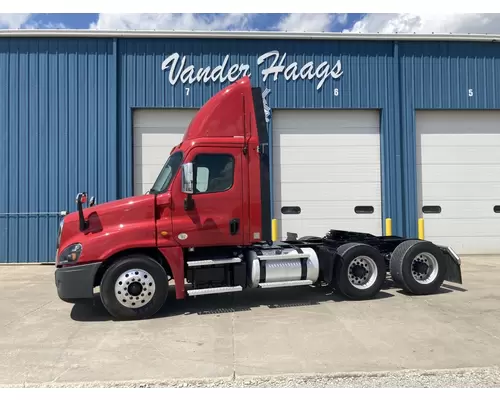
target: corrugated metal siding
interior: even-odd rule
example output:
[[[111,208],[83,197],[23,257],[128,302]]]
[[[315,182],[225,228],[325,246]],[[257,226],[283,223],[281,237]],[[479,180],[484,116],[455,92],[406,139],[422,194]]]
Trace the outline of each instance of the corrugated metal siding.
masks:
[[[162,61],[175,51],[188,58],[186,64],[193,64],[197,69],[221,64],[225,56],[229,54],[228,68],[233,64],[249,64],[253,83],[271,89],[270,100],[275,108],[381,108],[386,106],[389,98],[388,94],[392,86],[392,62],[393,44],[385,42],[338,42],[316,41],[304,42],[282,41],[231,41],[201,40],[191,41],[187,39],[166,40],[160,39],[146,41],[139,39],[121,40],[119,45],[122,107],[126,105],[141,107],[200,107],[213,95],[228,84],[219,82],[184,84],[179,80],[174,87],[168,82],[168,72],[161,69]],[[257,66],[257,57],[272,50],[279,50],[281,56],[286,53],[286,65],[297,61],[299,68],[307,62],[313,61],[315,69],[321,62],[328,61],[332,67],[339,58],[342,62],[343,75],[339,80],[327,79],[321,89],[316,89],[318,79],[308,80],[285,81],[282,74],[275,82],[271,76],[263,83],[262,70],[271,65],[270,59],[262,65]],[[339,96],[333,96],[334,87],[339,89]],[[189,96],[184,90],[190,86]]]
[[[417,199],[416,143],[415,112],[419,109],[498,109],[500,105],[500,48],[497,43],[479,43],[439,42],[409,43],[400,44],[401,101],[402,139],[403,170],[402,182],[404,197],[405,235],[417,235],[418,204]],[[469,96],[469,89],[473,90],[473,96]]]
[[[116,116],[113,112],[115,101],[113,95],[116,91],[114,80],[116,68],[113,64],[112,40],[78,39],[1,39],[0,44],[0,130],[1,156],[0,187],[0,262],[50,262],[54,259],[58,214],[61,210],[74,210],[74,200],[78,191],[87,191],[97,196],[98,201],[105,201],[116,197]]]
[[[383,217],[392,217],[394,234],[415,235],[417,217],[415,151],[415,110],[420,108],[483,109],[500,107],[499,51],[496,44],[448,42],[444,43],[390,42],[182,39],[0,39],[0,149],[0,262],[36,262],[53,260],[58,211],[67,209],[74,212],[74,198],[78,191],[86,190],[101,202],[130,195],[133,191],[132,108],[166,108],[199,107],[227,83],[169,84],[167,71],[162,71],[161,64],[168,55],[177,51],[197,68],[219,66],[227,54],[231,54],[228,65],[244,63],[249,65],[253,84],[272,90],[267,99],[270,108],[369,108],[381,110],[381,124]],[[286,65],[297,61],[299,68],[310,60],[316,67],[325,60],[332,66],[340,58],[344,74],[337,80],[327,79],[322,89],[316,90],[317,80],[285,81],[282,75],[275,81],[271,76],[263,83],[262,69],[270,66],[270,60],[258,67],[256,58],[272,49],[287,54]],[[468,89],[474,89],[474,96],[468,97]],[[333,95],[335,87],[339,89],[339,96]]]

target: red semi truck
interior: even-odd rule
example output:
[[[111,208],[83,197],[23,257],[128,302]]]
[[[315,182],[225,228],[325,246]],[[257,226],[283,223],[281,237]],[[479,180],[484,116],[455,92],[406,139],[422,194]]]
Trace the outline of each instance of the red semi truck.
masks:
[[[388,274],[406,292],[421,295],[436,293],[444,281],[462,283],[460,258],[451,248],[426,241],[393,236],[376,236],[365,233],[331,230],[323,237],[288,235],[286,240],[273,242],[271,236],[269,143],[261,90],[252,86],[247,76],[220,91],[203,106],[191,121],[180,144],[173,148],[149,193],[96,205],[84,192],[77,195],[77,210],[61,219],[57,240],[55,282],[59,298],[71,304],[94,297],[94,288],[99,287],[102,303],[110,314],[118,319],[135,319],[152,317],[163,306],[167,298],[169,282],[174,281],[176,299],[202,295],[307,285],[329,285],[346,298],[356,300],[373,298],[380,290]]]

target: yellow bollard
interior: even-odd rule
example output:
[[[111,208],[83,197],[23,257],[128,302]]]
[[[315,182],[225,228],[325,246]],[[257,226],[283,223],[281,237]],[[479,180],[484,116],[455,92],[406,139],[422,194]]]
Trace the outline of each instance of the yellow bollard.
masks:
[[[425,239],[424,238],[424,219],[422,218],[421,217],[418,221],[418,238],[421,240]]]
[[[277,241],[278,239],[278,223],[277,219],[272,219],[272,241]]]
[[[390,218],[386,218],[385,223],[385,231],[386,231],[385,235],[388,236],[392,236],[392,219]]]

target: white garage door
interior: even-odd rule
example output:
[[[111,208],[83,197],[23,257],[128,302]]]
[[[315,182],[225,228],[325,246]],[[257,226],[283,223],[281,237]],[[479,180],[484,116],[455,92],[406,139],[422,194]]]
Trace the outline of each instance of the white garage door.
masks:
[[[381,207],[380,132],[379,111],[355,110],[275,110],[272,115],[273,123],[274,216],[278,219],[280,239],[286,238],[287,232],[294,232],[300,236],[309,235],[323,236],[331,229],[358,231],[366,232],[378,235],[382,234]],[[300,214],[287,214],[283,207],[300,207]],[[372,209],[372,213],[357,213],[356,207],[362,207],[361,212]]]
[[[425,220],[425,239],[452,246],[459,254],[500,254],[500,183],[500,111],[464,111],[417,111],[417,158],[418,166],[420,216]],[[422,212],[422,206],[427,211],[438,213]]]
[[[133,112],[134,152],[134,195],[143,194],[151,188],[157,176],[168,157],[172,148],[180,143],[187,127],[197,111],[193,109],[140,109]]]

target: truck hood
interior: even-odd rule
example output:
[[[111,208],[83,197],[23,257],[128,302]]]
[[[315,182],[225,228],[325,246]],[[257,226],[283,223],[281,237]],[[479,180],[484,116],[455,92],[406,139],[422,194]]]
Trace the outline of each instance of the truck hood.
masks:
[[[141,214],[141,217],[145,217],[142,212],[144,207],[151,212],[151,217],[154,217],[154,195],[150,194],[147,194],[120,199],[96,205],[92,207],[87,207],[82,210],[86,219],[90,219],[91,224],[97,217],[101,222],[105,222],[110,218],[112,218],[114,224],[126,223],[138,219],[137,213]],[[65,217],[65,225],[69,223],[78,222],[78,212],[75,211],[69,214]],[[96,228],[89,225],[89,229]]]
[[[112,245],[116,248],[116,243],[126,243],[126,237],[130,242],[131,238],[138,237],[137,242],[145,241],[150,244],[155,242],[155,195],[149,194],[121,199],[100,204],[93,207],[83,209],[84,216],[88,223],[88,227],[84,232],[80,231],[78,212],[73,212],[64,217],[64,222],[60,234],[59,251],[74,243],[80,243],[85,244],[81,259],[100,257]],[[92,243],[92,255],[85,251],[86,245]]]

